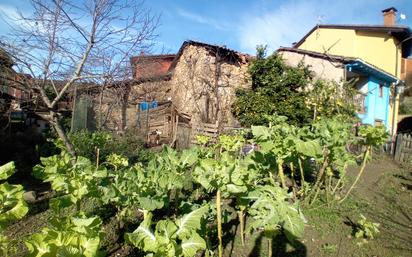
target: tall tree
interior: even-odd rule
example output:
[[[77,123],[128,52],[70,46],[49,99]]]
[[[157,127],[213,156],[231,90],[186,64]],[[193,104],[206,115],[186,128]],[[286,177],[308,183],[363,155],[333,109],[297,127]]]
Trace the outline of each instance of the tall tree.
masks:
[[[257,56],[251,65],[249,69],[252,81],[252,89],[242,89],[237,91],[237,97],[232,110],[234,114],[242,124],[247,126],[254,125],[265,125],[270,122],[266,117],[275,113],[288,117],[289,122],[296,124],[304,124],[310,121],[311,117],[311,111],[305,102],[306,96],[305,87],[310,84],[312,77],[310,70],[302,65],[295,67],[290,67],[285,65],[281,57],[275,54],[266,57],[266,48],[261,46],[257,48]]]
[[[128,0],[84,0],[80,1],[58,0],[30,0],[33,12],[30,16],[20,14],[18,18],[11,22],[11,33],[6,37],[0,40],[1,45],[13,58],[19,71],[30,74],[33,79],[25,79],[18,82],[39,97],[48,110],[48,114],[44,118],[51,124],[65,144],[69,152],[75,157],[75,151],[60,124],[57,105],[68,90],[83,82],[94,83],[98,85],[106,84],[115,81],[131,54],[136,52],[145,51],[152,45],[159,18],[144,7],[144,2]],[[63,85],[57,87],[55,80],[64,81]],[[46,88],[51,88],[54,93],[49,95]]]

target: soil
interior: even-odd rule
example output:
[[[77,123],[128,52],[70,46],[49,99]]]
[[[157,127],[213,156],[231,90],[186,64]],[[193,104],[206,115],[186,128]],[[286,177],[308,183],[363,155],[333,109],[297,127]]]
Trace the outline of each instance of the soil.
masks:
[[[411,167],[406,165],[400,166],[384,155],[370,162],[349,199],[339,206],[332,206],[322,210],[309,210],[309,224],[306,230],[304,242],[308,250],[308,256],[373,256],[380,257],[387,256],[400,257],[412,256],[412,201],[412,187],[407,188],[412,184],[412,176]],[[370,240],[364,244],[358,245],[361,240],[354,238],[354,225],[360,218],[361,213],[369,220],[379,224],[380,232],[375,240]],[[348,173],[352,178],[358,174],[359,166],[349,167]]]
[[[321,203],[310,207],[304,207],[303,211],[307,220],[304,236],[293,246],[285,243],[285,239],[281,237],[273,240],[273,256],[318,257],[328,256],[355,257],[407,257],[412,256],[412,165],[406,165],[400,166],[387,156],[377,155],[367,166],[363,175],[349,197],[341,204],[334,203],[329,206]],[[268,243],[267,239],[258,234],[246,238],[246,245],[242,247],[237,235],[235,241],[228,245],[224,256],[240,257],[267,256]],[[360,219],[360,214],[366,216],[368,220],[379,224],[380,232],[376,238],[360,245],[360,240],[354,237],[355,228],[354,224]],[[348,176],[352,181],[347,181],[347,185],[351,185],[359,170],[359,166],[353,166],[348,169]]]
[[[320,257],[324,256],[359,257],[407,257],[412,256],[412,165],[398,165],[388,157],[374,155],[374,159],[368,164],[364,173],[357,185],[348,199],[341,204],[334,203],[329,206],[321,203],[303,209],[307,222],[304,236],[292,246],[280,235],[273,240],[272,248],[273,256]],[[268,240],[259,233],[245,237],[245,246],[241,245],[238,226],[235,222],[223,229],[228,238],[234,238],[234,240],[225,242],[224,256],[239,257],[267,256]],[[25,236],[41,230],[46,224],[51,215],[46,202],[44,207],[37,207],[23,220],[9,227],[7,235],[19,241],[20,256],[24,255],[25,250],[22,241]],[[143,256],[124,244],[119,238],[119,234],[115,228],[116,224],[112,218],[106,217],[105,222],[106,237],[102,242],[109,256]],[[379,223],[380,232],[376,238],[358,246],[359,240],[354,237],[354,225],[360,218],[360,214],[366,216],[368,220]],[[349,167],[348,172],[352,180],[359,170],[358,166]],[[110,213],[106,209],[101,211]]]

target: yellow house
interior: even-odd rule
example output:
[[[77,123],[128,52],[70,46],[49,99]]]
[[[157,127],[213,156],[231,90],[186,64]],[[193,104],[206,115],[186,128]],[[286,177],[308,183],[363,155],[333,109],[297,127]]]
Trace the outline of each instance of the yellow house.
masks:
[[[298,42],[294,44],[294,48],[322,53],[323,54],[337,55],[360,59],[381,69],[402,80],[406,77],[405,72],[412,67],[412,33],[409,27],[397,25],[395,23],[397,10],[392,7],[382,11],[384,18],[384,25],[329,25],[323,24],[317,25],[311,30]],[[396,124],[399,102],[398,97],[393,98],[397,83],[393,84],[391,92],[390,111],[392,114],[389,120],[391,125],[390,128],[392,136],[396,133]]]

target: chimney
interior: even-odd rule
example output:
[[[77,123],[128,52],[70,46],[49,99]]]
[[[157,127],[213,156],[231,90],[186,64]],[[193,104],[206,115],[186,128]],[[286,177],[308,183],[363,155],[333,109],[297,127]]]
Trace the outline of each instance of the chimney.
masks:
[[[396,24],[396,12],[399,10],[395,9],[397,8],[392,7],[382,10],[384,21],[384,26],[395,26]]]

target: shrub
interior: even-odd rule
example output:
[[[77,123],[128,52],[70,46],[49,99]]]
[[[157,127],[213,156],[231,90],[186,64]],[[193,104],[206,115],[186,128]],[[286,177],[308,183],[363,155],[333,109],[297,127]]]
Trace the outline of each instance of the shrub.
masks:
[[[78,155],[85,157],[95,162],[97,157],[97,147],[99,150],[99,157],[100,161],[105,161],[110,154],[118,154],[127,157],[131,163],[140,162],[145,162],[150,158],[151,154],[148,149],[144,149],[144,140],[133,130],[129,130],[123,135],[114,135],[108,132],[101,131],[91,132],[83,131],[71,133],[69,134],[69,138],[74,146]]]
[[[250,65],[249,71],[252,81],[252,89],[242,89],[237,91],[237,97],[232,109],[234,114],[242,124],[247,126],[254,125],[266,125],[269,123],[266,117],[275,113],[288,117],[289,122],[295,125],[300,125],[308,123],[311,118],[311,113],[310,109],[305,102],[306,96],[305,88],[311,80],[311,73],[308,68],[301,65],[297,67],[287,67],[281,57],[276,54],[265,57],[265,48],[259,48],[257,54],[258,58]]]

